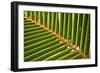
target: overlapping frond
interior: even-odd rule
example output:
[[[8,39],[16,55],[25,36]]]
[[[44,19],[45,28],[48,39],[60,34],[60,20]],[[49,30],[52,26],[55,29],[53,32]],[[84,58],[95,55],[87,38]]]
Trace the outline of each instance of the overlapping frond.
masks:
[[[66,13],[54,12],[50,12],[32,11],[25,11],[24,14],[24,61],[40,61],[57,60],[61,60],[78,59],[83,59],[90,58],[90,16],[89,14],[71,13]]]

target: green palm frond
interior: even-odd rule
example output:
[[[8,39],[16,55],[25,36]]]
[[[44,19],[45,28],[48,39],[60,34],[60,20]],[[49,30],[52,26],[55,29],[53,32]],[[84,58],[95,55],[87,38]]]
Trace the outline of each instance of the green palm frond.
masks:
[[[50,12],[32,11],[25,11],[24,14],[24,61],[41,61],[58,60],[68,60],[81,59],[85,59],[90,58],[90,16],[89,14],[71,13],[66,13],[54,12]]]

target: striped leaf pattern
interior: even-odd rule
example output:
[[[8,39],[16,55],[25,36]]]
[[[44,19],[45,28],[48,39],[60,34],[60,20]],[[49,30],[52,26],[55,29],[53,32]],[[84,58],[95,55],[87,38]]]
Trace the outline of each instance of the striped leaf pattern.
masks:
[[[55,12],[51,12],[33,11],[24,11],[24,61],[28,62],[31,61],[41,61],[58,60],[68,60],[81,59],[85,59],[90,58],[90,14],[74,13],[67,13]]]

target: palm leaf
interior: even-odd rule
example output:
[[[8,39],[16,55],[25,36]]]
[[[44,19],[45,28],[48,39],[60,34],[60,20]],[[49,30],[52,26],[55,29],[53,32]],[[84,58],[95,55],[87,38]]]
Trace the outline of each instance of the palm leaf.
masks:
[[[57,60],[66,60],[83,59],[90,58],[90,16],[89,14],[71,13],[66,13],[54,12],[50,12],[32,11],[25,11],[24,14],[24,61],[40,61]]]

